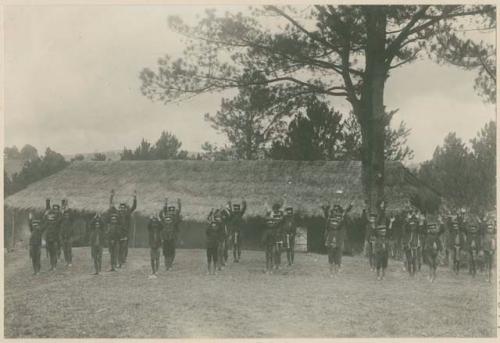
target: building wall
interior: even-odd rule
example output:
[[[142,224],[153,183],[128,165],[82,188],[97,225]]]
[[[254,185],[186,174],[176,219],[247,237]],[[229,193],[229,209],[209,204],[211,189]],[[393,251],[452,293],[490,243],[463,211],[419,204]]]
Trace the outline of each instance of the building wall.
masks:
[[[4,248],[27,247],[29,244],[29,238],[30,234],[28,216],[30,211],[22,210],[13,210],[4,208]],[[87,246],[88,238],[86,232],[86,224],[84,218],[76,218],[76,219],[73,225],[73,237],[74,246]]]
[[[20,210],[5,209],[4,224],[4,247],[12,248],[15,241],[15,247],[27,247],[29,243],[28,211]],[[325,253],[323,241],[324,218],[320,217],[307,217],[297,220],[300,234],[296,241],[298,250]],[[205,248],[205,235],[206,223],[188,220],[184,220],[180,225],[180,232],[177,247],[186,249],[199,248]],[[257,250],[262,250],[261,238],[265,227],[265,219],[261,217],[245,218],[241,233],[242,249]],[[135,213],[133,217],[130,235],[130,247],[148,247],[148,237],[147,226],[149,218]],[[349,253],[359,251],[362,244],[363,231],[354,220],[348,232],[348,240],[345,245],[345,251]],[[73,229],[74,235],[73,246],[88,246],[88,235],[86,231],[86,221],[82,218],[76,218]]]

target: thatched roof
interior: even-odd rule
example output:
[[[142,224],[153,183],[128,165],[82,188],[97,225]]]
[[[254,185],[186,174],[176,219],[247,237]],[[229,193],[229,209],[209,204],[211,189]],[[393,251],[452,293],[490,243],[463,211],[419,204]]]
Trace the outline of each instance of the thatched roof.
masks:
[[[71,208],[82,211],[102,211],[107,210],[110,190],[114,188],[116,193],[115,202],[126,201],[131,204],[133,191],[137,190],[138,203],[137,212],[146,215],[156,212],[160,209],[166,196],[173,201],[180,197],[182,201],[184,219],[204,220],[211,208],[225,204],[228,198],[238,203],[243,195],[248,201],[248,215],[261,215],[265,212],[264,203],[280,199],[283,194],[287,194],[288,203],[305,215],[321,215],[321,205],[329,200],[344,206],[353,200],[354,204],[353,211],[360,213],[364,205],[361,181],[361,163],[357,161],[317,161],[313,162],[297,161],[196,161],[167,160],[161,161],[75,162],[60,172],[30,185],[25,189],[5,199],[5,205],[9,208],[37,210],[44,208],[46,197],[58,202],[64,198],[68,199]],[[389,210],[403,208],[408,200],[410,190],[424,186],[399,163],[386,163],[386,196]]]

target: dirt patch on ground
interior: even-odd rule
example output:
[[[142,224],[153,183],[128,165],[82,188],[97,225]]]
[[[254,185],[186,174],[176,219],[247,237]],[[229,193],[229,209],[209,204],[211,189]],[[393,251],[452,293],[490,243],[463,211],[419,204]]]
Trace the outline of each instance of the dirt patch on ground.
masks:
[[[231,264],[216,276],[206,276],[205,252],[201,250],[178,250],[173,270],[168,272],[161,269],[158,279],[150,279],[149,249],[130,249],[128,266],[117,272],[105,272],[99,276],[93,276],[89,248],[75,248],[73,267],[59,266],[56,272],[47,272],[48,260],[43,256],[41,275],[33,276],[27,251],[18,250],[5,255],[5,337],[124,337],[183,338],[216,337],[346,337],[423,336],[485,337],[496,336],[496,285],[485,282],[482,275],[474,279],[465,273],[457,277],[444,267],[439,268],[437,281],[432,285],[426,278],[427,266],[412,280],[402,270],[400,262],[390,260],[386,280],[378,282],[363,257],[344,257],[342,274],[329,279],[326,256],[311,254],[297,254],[295,267],[283,269],[274,275],[263,274],[264,252],[244,251],[241,263]],[[103,256],[103,270],[108,270],[109,254]]]

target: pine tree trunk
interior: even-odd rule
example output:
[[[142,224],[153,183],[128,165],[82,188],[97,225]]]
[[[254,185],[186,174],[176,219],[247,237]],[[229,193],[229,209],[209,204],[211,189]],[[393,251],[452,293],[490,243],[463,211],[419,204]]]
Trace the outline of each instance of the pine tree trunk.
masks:
[[[362,135],[362,175],[367,205],[370,212],[377,212],[381,221],[385,217],[384,209],[380,206],[384,200],[384,139],[385,131],[384,87],[387,76],[387,70],[385,62],[386,18],[384,11],[380,6],[368,6],[366,10],[367,39],[366,56],[366,66],[364,80],[358,112]]]

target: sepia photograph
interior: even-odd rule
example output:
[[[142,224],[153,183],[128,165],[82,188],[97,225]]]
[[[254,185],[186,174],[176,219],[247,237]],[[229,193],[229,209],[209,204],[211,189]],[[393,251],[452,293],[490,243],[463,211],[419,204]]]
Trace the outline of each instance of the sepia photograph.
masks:
[[[184,4],[141,1],[42,2],[6,0],[0,7],[2,31],[2,69],[4,268],[4,338],[29,338],[268,339],[291,338],[497,338],[497,167],[496,144],[497,7],[495,3],[355,4],[346,2],[261,4],[248,2]]]

